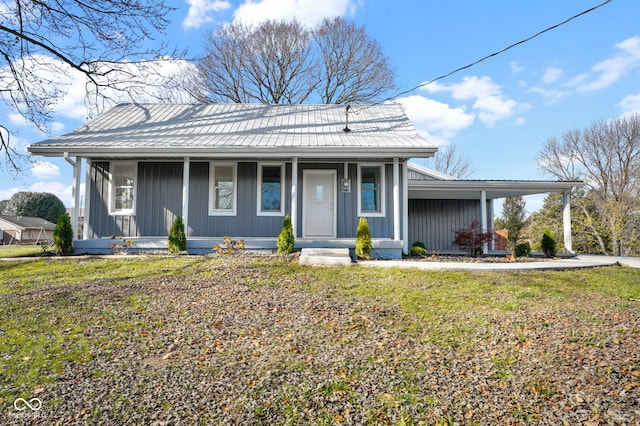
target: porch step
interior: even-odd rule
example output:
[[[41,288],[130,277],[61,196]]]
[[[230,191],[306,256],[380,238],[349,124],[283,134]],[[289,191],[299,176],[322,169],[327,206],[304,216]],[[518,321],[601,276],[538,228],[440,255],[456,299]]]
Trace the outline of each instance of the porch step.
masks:
[[[348,248],[302,248],[299,260],[299,263],[303,265],[324,266],[338,266],[351,265],[352,263]]]

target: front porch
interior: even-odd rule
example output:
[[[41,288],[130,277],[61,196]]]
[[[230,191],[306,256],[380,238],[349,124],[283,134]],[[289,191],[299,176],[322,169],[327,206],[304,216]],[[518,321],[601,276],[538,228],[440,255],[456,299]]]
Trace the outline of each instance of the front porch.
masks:
[[[74,255],[89,254],[101,255],[114,253],[113,244],[124,244],[121,239],[101,238],[100,239],[78,240],[74,241]],[[128,253],[167,253],[168,237],[127,237],[126,239],[134,242],[127,250]],[[356,242],[355,238],[337,239],[301,239],[296,239],[295,245],[296,251],[305,248],[348,248],[353,259]],[[373,250],[371,254],[373,259],[402,259],[403,240],[381,239],[372,239]],[[187,253],[191,255],[201,255],[212,254],[214,245],[223,245],[223,238],[192,237],[187,239]],[[276,238],[256,237],[254,238],[232,238],[236,241],[242,239],[245,244],[245,251],[254,252],[276,253]]]

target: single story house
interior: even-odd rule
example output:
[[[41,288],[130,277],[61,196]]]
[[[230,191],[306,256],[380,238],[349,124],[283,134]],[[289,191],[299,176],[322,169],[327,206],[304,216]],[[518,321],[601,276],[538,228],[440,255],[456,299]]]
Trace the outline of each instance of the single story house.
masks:
[[[84,233],[74,244],[76,253],[109,253],[113,237],[133,238],[135,250],[165,250],[168,232],[176,216],[182,216],[188,240],[187,249],[192,253],[206,253],[225,236],[245,240],[247,249],[274,249],[285,215],[291,216],[297,247],[354,247],[358,218],[366,217],[370,226],[375,256],[399,258],[416,239],[439,251],[452,250],[453,230],[479,220],[487,230],[492,227],[492,200],[503,196],[556,191],[566,194],[566,216],[570,191],[581,182],[522,182],[457,180],[409,162],[411,158],[431,158],[437,149],[419,135],[399,104],[388,104],[347,107],[339,105],[171,104],[124,104],[115,106],[71,133],[33,144],[28,149],[34,155],[64,157],[74,169],[73,193],[74,205],[79,207],[82,164],[85,160]],[[77,229],[79,215],[72,215],[72,225]]]
[[[0,244],[4,245],[17,244],[39,244],[37,243],[52,241],[56,225],[53,223],[44,219],[35,217],[0,215]]]

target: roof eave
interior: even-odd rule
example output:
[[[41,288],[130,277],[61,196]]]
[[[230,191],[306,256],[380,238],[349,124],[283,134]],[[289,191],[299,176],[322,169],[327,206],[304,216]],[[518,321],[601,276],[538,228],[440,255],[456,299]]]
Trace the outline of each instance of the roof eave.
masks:
[[[72,148],[37,146],[32,145],[27,148],[32,155],[36,155],[48,157],[61,157],[65,155],[87,158],[136,158],[173,157],[212,158],[256,158],[291,157],[306,158],[341,158],[346,157],[369,158],[397,157],[402,158],[425,157],[431,157],[436,153],[436,148],[423,148],[409,147],[405,148],[389,147],[345,147],[337,146],[315,147],[306,147],[299,149],[272,147],[258,148],[254,147],[238,148],[222,148],[218,147],[191,149],[187,150],[171,148],[155,148],[151,150],[124,150],[120,148]]]

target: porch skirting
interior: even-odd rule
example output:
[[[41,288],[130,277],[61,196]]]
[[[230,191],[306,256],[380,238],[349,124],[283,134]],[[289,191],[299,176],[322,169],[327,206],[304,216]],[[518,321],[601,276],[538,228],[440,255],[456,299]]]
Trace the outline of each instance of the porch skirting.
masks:
[[[74,255],[91,254],[102,255],[115,253],[111,245],[124,243],[120,239],[100,238],[101,239],[78,240],[74,241]],[[133,241],[133,245],[127,249],[129,254],[140,253],[167,253],[167,237],[137,237],[125,239]],[[402,258],[403,241],[387,239],[372,239],[372,245],[373,249],[371,255],[373,259],[398,259]],[[355,239],[297,239],[295,245],[296,251],[305,248],[348,248],[353,258],[354,254],[356,240]],[[222,245],[222,238],[191,237],[187,241],[187,253],[193,255],[204,255],[213,253],[213,247],[217,244]],[[277,238],[239,238],[233,237],[233,240],[243,239],[245,243],[245,251],[255,253],[275,253]]]

